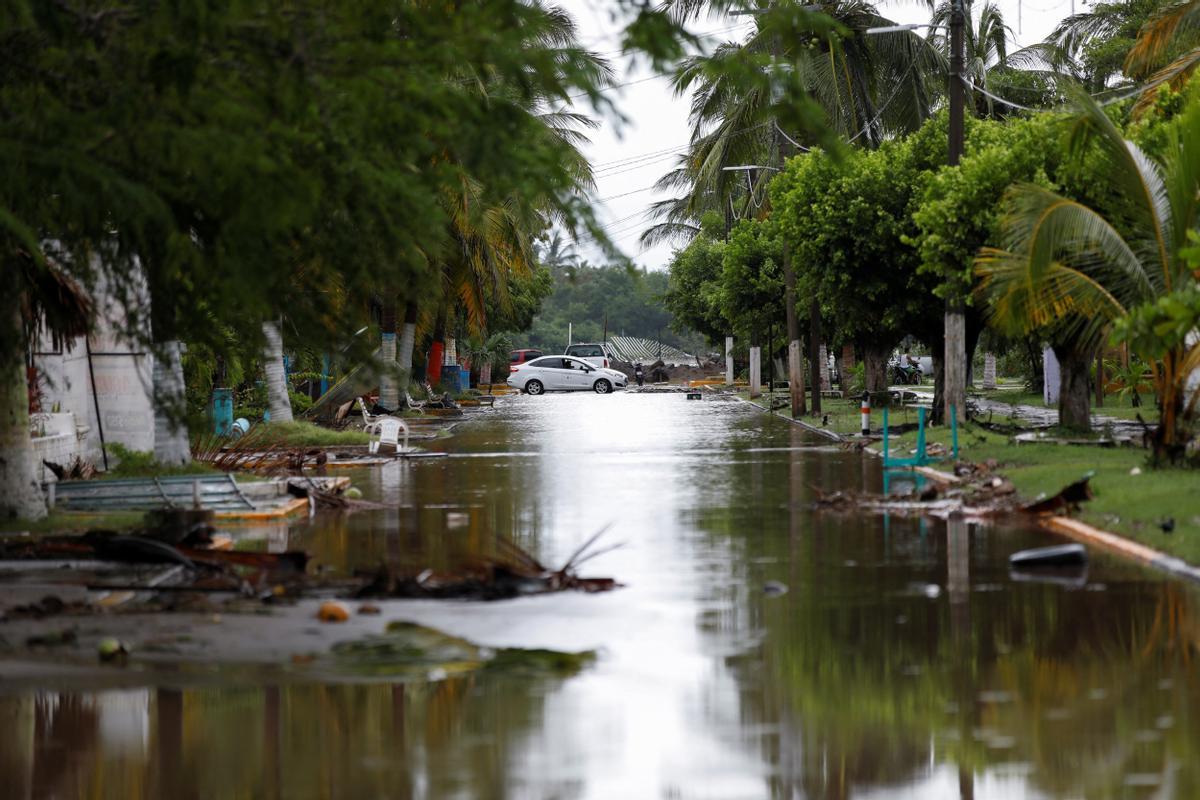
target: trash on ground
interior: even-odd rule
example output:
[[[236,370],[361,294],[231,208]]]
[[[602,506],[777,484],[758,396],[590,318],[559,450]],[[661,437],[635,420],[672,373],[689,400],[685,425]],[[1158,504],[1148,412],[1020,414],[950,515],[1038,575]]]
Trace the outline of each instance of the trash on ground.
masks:
[[[1020,551],[1011,555],[1009,561],[1011,566],[1024,568],[1035,567],[1058,567],[1083,565],[1087,563],[1087,554],[1083,544],[1069,544],[1031,549]]]

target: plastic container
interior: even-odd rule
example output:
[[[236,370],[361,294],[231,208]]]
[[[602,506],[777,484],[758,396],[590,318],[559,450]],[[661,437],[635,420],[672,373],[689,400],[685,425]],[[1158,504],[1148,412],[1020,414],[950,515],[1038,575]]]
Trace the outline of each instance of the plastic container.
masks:
[[[213,390],[211,412],[214,428],[214,434],[223,436],[230,434],[233,423],[233,390],[228,388],[218,388]]]
[[[440,384],[447,390],[455,392],[460,391],[460,376],[461,370],[460,366],[456,364],[441,366]]]

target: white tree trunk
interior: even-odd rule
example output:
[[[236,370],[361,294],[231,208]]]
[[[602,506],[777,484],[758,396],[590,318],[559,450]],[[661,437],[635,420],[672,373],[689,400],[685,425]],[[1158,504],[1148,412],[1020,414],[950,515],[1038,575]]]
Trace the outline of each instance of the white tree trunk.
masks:
[[[395,334],[384,332],[381,339],[380,358],[382,365],[379,384],[379,405],[391,411],[398,409],[400,405],[400,394],[399,383],[395,374],[397,345]]]
[[[820,384],[821,391],[831,391],[831,380],[829,366],[828,350],[825,344],[819,345],[819,358],[820,362],[819,366]]]
[[[725,343],[726,365],[726,385],[733,385],[734,381],[734,360],[733,355],[734,337],[726,337]]]
[[[265,340],[263,352],[264,369],[268,399],[268,409],[271,422],[293,422],[293,417],[284,369],[282,341],[277,321],[263,322],[262,328]]]
[[[155,421],[154,456],[159,463],[167,465],[183,465],[191,461],[187,427],[183,420],[186,411],[185,388],[181,358],[181,343],[177,340],[170,340],[162,344],[160,357],[155,357],[152,376],[154,397]]]
[[[445,340],[445,345],[443,361],[443,365],[457,365],[456,339],[452,336],[447,336]]]
[[[24,338],[19,306],[14,302],[11,308],[0,312],[0,411],[0,518],[9,519],[16,517],[34,520],[46,517],[47,509],[37,478],[37,465],[30,434],[30,424],[28,410],[29,399],[24,359]]]
[[[403,326],[399,347],[398,358],[404,392],[407,392],[412,376],[413,360],[415,345],[415,337],[416,323],[406,322]]]
[[[755,398],[761,395],[761,361],[760,357],[761,349],[757,346],[751,346],[750,351],[749,378],[749,397]]]
[[[490,386],[492,382],[492,365],[490,359],[485,359],[480,367],[479,381],[479,385],[486,385]]]

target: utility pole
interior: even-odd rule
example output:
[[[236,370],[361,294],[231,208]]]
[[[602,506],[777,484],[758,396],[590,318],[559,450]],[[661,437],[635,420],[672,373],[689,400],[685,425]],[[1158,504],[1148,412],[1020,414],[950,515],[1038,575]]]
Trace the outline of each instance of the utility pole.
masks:
[[[801,361],[801,345],[799,339],[799,324],[796,313],[796,274],[791,259],[790,249],[785,241],[782,262],[785,286],[785,312],[788,340],[788,372],[790,407],[792,417],[797,418],[806,413],[804,383]]]
[[[966,355],[964,300],[954,286],[946,299],[944,325],[944,346],[943,357],[944,379],[944,420],[948,424],[953,413],[963,420],[965,408]],[[949,127],[948,162],[952,167],[959,164],[964,148],[964,120],[965,102],[962,75],[964,67],[964,0],[952,0],[953,4],[950,25],[951,52],[949,82]]]

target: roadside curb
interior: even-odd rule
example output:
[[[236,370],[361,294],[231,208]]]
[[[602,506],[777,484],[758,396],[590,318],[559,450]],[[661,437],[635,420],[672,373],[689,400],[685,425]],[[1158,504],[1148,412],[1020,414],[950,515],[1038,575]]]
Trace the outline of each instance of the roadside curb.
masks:
[[[1041,528],[1103,549],[1194,583],[1200,584],[1200,568],[1185,561],[1119,535],[1098,529],[1078,520],[1068,517],[1047,515],[1036,518],[1037,525]],[[736,399],[772,416],[777,416],[813,432],[841,442],[850,441],[835,433],[789,417],[778,415],[751,401],[738,397]],[[962,482],[957,476],[929,467],[909,467],[909,469],[945,486]],[[866,446],[862,451],[881,458],[882,452]]]
[[[1200,569],[1182,560],[1121,536],[1095,528],[1081,521],[1067,517],[1057,516],[1046,516],[1039,518],[1038,523],[1040,527],[1101,548],[1118,554],[1181,578],[1200,584]]]
[[[763,413],[779,418],[803,428],[808,431],[840,443],[845,442],[849,440],[837,433],[785,415],[776,414],[771,410],[749,400],[734,395],[734,398],[740,402],[748,404]]]

